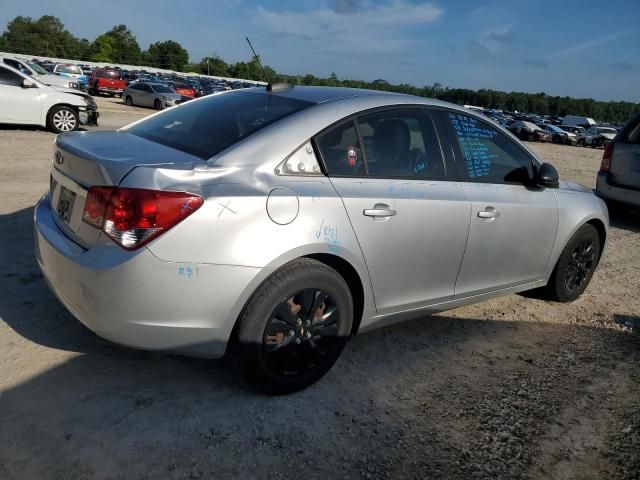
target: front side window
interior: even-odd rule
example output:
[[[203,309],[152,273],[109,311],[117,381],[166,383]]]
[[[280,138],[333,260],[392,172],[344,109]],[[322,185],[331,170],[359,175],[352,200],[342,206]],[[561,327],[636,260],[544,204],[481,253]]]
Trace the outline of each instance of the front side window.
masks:
[[[311,102],[260,92],[244,92],[240,91],[205,98],[201,100],[186,103],[178,107],[167,110],[161,114],[149,118],[128,128],[128,132],[146,139],[199,157],[206,160],[256,132],[281,119],[313,105]]]
[[[23,79],[21,76],[7,69],[0,67],[0,85],[17,86],[21,86]]]
[[[474,117],[459,112],[443,112],[446,123],[450,129],[460,176],[471,181],[494,183],[524,183],[533,177],[533,166],[531,157],[512,140],[490,125]]]

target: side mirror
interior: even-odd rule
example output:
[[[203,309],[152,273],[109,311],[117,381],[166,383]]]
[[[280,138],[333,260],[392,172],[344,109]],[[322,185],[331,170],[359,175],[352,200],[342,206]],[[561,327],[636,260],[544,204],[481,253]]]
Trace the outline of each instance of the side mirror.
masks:
[[[22,83],[21,84],[22,88],[32,88],[36,87],[35,83],[32,81],[28,79],[23,79]]]
[[[550,188],[559,188],[559,177],[557,171],[554,166],[548,163],[544,163],[538,167],[536,178],[536,184],[541,187]]]

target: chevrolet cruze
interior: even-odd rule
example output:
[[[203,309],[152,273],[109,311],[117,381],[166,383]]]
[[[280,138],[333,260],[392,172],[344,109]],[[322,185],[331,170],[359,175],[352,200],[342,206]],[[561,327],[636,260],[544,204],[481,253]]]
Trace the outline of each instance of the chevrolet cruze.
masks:
[[[57,136],[52,157],[50,189],[35,208],[36,252],[38,262],[53,292],[73,315],[101,337],[132,347],[216,358],[228,354],[255,385],[270,393],[290,393],[312,384],[330,369],[352,335],[396,322],[515,292],[538,289],[557,301],[573,301],[585,290],[596,268],[607,238],[608,216],[605,204],[584,186],[559,180],[556,171],[505,130],[481,116],[458,106],[424,98],[365,90],[277,85],[207,96],[158,113],[116,131],[76,132]]]

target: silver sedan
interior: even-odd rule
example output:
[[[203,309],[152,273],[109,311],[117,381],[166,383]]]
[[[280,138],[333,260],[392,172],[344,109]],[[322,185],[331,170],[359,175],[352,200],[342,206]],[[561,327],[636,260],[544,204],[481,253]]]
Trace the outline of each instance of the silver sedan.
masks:
[[[127,346],[215,358],[228,354],[255,385],[272,394],[296,391],[314,383],[330,369],[351,336],[392,323],[524,290],[540,289],[554,301],[573,301],[585,290],[598,263],[607,238],[608,216],[605,204],[587,188],[558,179],[556,171],[505,130],[481,116],[455,105],[423,98],[363,90],[277,85],[218,94],[191,101],[114,131],[71,133],[57,136],[52,157],[51,188],[35,208],[36,254],[41,269],[57,297],[80,321],[101,336]]]
[[[124,102],[130,106],[134,105],[152,107],[157,110],[161,110],[165,108],[174,106],[180,103],[182,96],[170,87],[164,84],[156,83],[137,82],[127,86],[123,94]]]

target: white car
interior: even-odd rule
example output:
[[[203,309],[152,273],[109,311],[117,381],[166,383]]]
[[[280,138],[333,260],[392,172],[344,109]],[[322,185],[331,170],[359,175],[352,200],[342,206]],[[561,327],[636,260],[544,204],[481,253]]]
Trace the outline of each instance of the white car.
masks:
[[[72,78],[64,77],[50,73],[35,63],[30,62],[9,57],[2,57],[2,63],[14,68],[27,75],[49,86],[76,89],[79,87],[78,81]]]
[[[0,64],[0,123],[34,125],[46,127],[56,133],[66,132],[76,130],[80,124],[97,124],[98,113],[96,103],[90,95],[79,91],[66,88],[49,86],[5,64]]]

